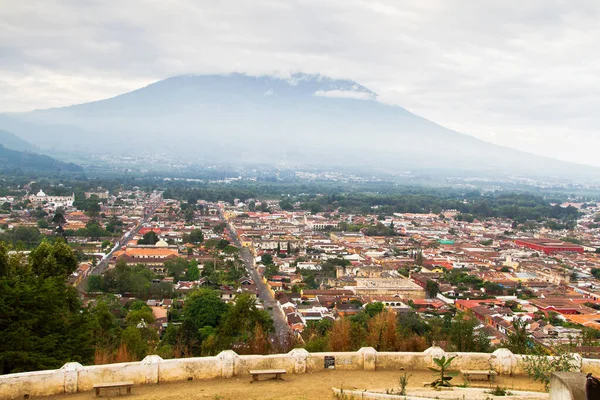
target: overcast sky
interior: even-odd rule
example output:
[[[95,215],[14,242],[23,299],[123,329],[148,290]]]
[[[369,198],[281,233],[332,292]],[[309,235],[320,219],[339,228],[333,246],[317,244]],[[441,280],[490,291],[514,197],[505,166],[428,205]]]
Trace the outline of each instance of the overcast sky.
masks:
[[[597,132],[600,121],[600,0],[513,0],[493,1],[471,0],[297,0],[217,0],[134,0],[112,1],[90,0],[0,0],[0,111],[17,111],[62,106],[110,97],[176,74],[243,72],[253,74],[319,73],[336,78],[352,79],[378,93],[381,101],[397,104],[438,123],[488,141],[562,159],[600,166],[600,136]]]

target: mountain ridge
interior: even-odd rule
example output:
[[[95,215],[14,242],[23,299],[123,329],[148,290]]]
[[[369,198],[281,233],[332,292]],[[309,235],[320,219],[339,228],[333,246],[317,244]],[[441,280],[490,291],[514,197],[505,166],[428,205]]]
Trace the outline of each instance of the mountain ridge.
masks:
[[[66,163],[59,161],[52,157],[31,152],[20,151],[7,148],[0,144],[0,172],[10,174],[14,174],[18,175],[25,174],[32,174],[44,176],[55,175],[83,175],[84,171],[82,167],[73,163]]]
[[[66,142],[77,141],[83,149],[91,150],[99,145],[92,139],[102,136],[102,151],[159,151],[178,156],[241,162],[264,161],[331,165],[336,164],[364,164],[393,169],[430,169],[506,175],[519,174],[538,176],[588,176],[600,172],[599,168],[571,163],[492,144],[463,133],[451,130],[398,106],[378,102],[376,93],[353,81],[341,80],[315,75],[294,75],[287,79],[265,76],[253,77],[241,74],[223,75],[187,75],[168,78],[111,98],[60,108],[41,110],[11,116],[22,123],[16,132],[45,148],[50,144],[47,138],[33,131],[47,129],[61,132]],[[38,128],[26,128],[27,123]],[[4,127],[0,117],[0,128]]]
[[[0,145],[13,150],[28,152],[36,152],[37,150],[36,146],[24,140],[11,132],[1,129],[0,130]]]

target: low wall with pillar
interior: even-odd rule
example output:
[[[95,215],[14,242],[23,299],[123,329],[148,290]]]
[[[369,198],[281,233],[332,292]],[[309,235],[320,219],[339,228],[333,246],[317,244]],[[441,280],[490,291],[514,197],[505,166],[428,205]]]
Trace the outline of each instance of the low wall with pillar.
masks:
[[[23,399],[25,394],[31,397],[74,393],[92,390],[94,383],[121,381],[133,381],[136,385],[157,384],[177,381],[210,379],[249,375],[249,371],[255,369],[285,369],[288,374],[298,374],[318,372],[331,368],[349,370],[424,370],[435,365],[432,359],[444,356],[458,356],[452,363],[451,369],[493,370],[502,375],[518,375],[524,373],[522,366],[522,356],[514,354],[506,349],[499,349],[492,353],[446,353],[443,349],[434,346],[423,352],[378,352],[372,348],[362,348],[356,352],[334,352],[310,353],[303,349],[295,349],[286,354],[264,355],[239,355],[230,350],[222,352],[216,356],[165,360],[156,355],[148,356],[139,362],[86,366],[76,363],[68,363],[56,370],[0,375],[0,399]],[[577,361],[580,371],[600,375],[600,360],[579,359]]]
[[[588,397],[586,393],[586,374],[579,372],[556,372],[552,374],[550,382],[550,400],[587,400]]]

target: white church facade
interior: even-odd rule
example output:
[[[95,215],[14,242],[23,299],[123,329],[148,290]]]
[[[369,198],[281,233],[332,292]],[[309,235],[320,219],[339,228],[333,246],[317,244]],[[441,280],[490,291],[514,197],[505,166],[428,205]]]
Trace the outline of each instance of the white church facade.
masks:
[[[40,206],[61,207],[65,208],[68,207],[72,207],[75,199],[73,194],[70,196],[50,196],[44,193],[42,189],[35,195],[30,195],[29,199],[33,205],[37,207]]]

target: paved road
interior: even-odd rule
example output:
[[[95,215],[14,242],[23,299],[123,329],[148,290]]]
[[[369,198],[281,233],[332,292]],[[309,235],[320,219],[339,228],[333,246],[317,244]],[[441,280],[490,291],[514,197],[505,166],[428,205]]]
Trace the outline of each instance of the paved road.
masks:
[[[242,246],[236,233],[230,224],[226,220],[231,240],[240,250],[240,256],[244,263],[246,270],[257,286],[259,293],[259,298],[263,303],[264,307],[272,316],[274,324],[276,339],[281,347],[290,339],[291,331],[284,314],[274,297],[272,293],[262,279],[255,267],[254,258],[248,249]],[[221,217],[223,218],[222,212]]]
[[[90,273],[90,275],[101,275],[107,268],[114,253],[122,249],[139,231],[143,227],[145,223],[149,222],[157,208],[162,204],[162,200],[158,200],[149,213],[138,223],[134,229],[128,232],[120,239],[118,244],[102,259]],[[87,285],[87,277],[84,277],[77,285],[77,289],[82,293],[86,291]]]

